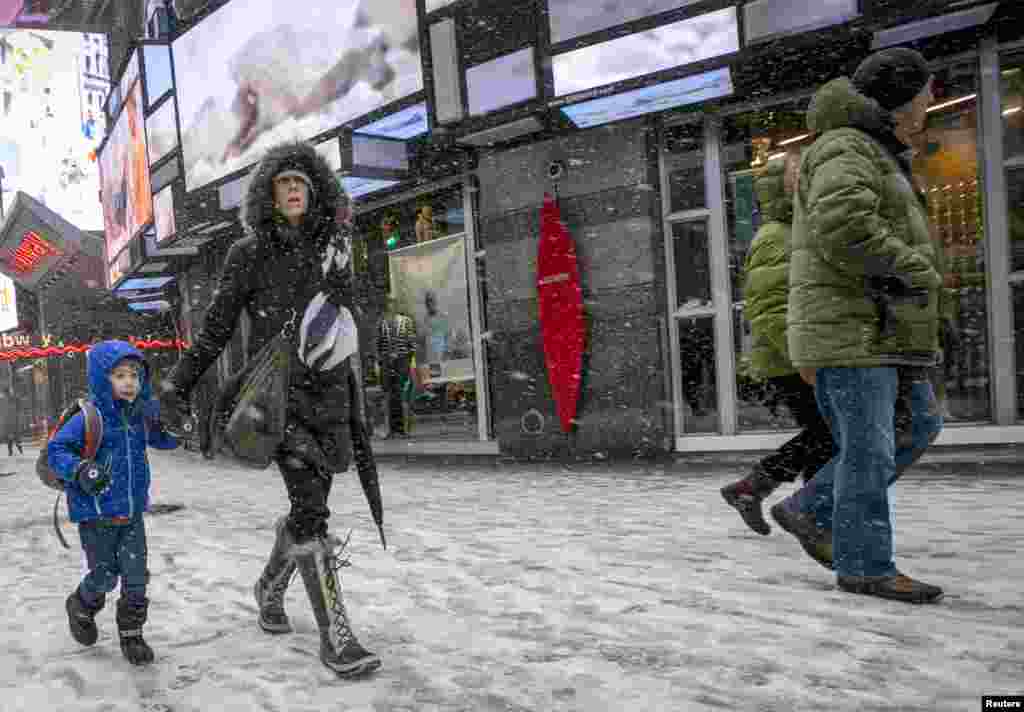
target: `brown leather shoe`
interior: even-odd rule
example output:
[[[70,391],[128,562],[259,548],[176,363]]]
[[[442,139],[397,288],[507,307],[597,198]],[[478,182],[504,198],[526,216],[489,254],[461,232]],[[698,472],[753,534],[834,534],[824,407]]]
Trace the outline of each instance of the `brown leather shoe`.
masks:
[[[940,587],[921,582],[899,573],[893,576],[874,577],[870,576],[861,577],[857,576],[837,576],[837,582],[838,588],[846,592],[874,596],[886,599],[918,604],[935,603],[941,600],[944,594]]]

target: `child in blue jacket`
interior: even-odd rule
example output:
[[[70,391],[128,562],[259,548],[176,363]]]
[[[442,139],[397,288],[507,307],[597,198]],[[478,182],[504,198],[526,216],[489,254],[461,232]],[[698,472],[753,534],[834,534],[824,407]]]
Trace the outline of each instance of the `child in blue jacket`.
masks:
[[[78,524],[81,543],[89,571],[65,602],[72,636],[82,645],[91,646],[99,638],[94,616],[104,607],[106,595],[121,581],[121,596],[117,605],[116,617],[122,653],[134,666],[153,662],[154,653],[142,637],[142,627],[147,619],[147,549],[143,515],[149,504],[150,471],[146,451],[147,444],[160,449],[175,449],[179,443],[160,426],[158,402],[152,399],[148,368],[140,352],[131,344],[121,341],[102,341],[87,352],[87,373],[91,400],[103,418],[103,437],[93,462],[80,458],[85,439],[85,421],[82,412],[72,417],[48,443],[48,465],[65,481],[70,520]]]

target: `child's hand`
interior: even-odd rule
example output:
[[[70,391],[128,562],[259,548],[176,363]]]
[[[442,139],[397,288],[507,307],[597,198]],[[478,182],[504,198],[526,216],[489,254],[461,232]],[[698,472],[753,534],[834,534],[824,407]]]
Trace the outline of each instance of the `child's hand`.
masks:
[[[85,493],[90,496],[95,496],[100,494],[106,490],[110,485],[112,477],[109,469],[100,467],[98,464],[90,460],[82,460],[75,471],[74,480]]]

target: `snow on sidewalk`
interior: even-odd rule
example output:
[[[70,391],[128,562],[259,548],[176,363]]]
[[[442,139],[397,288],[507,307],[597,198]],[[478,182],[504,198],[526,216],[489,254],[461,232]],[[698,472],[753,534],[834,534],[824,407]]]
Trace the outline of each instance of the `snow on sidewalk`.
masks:
[[[907,573],[946,587],[947,599],[937,606],[919,607],[839,593],[829,573],[803,556],[794,539],[776,529],[764,539],[747,530],[717,492],[736,470],[663,467],[464,466],[385,464],[381,468],[389,551],[381,550],[354,472],[336,478],[331,500],[335,532],[352,529],[352,568],[342,570],[352,617],[362,642],[384,658],[381,672],[366,681],[340,681],[317,660],[317,633],[299,580],[294,581],[286,603],[297,632],[277,638],[258,631],[252,589],[272,542],[271,521],[285,510],[285,494],[276,471],[247,471],[185,453],[153,454],[156,502],[183,502],[185,511],[148,518],[152,602],[147,633],[158,659],[149,669],[131,668],[117,650],[112,604],[100,614],[101,641],[89,650],[76,645],[67,632],[63,601],[81,574],[75,529],[63,522],[73,551],[61,550],[49,524],[52,499],[34,477],[28,450],[16,476],[0,478],[0,599],[5,625],[0,661],[0,711],[137,712],[408,710],[538,711],[821,710],[978,710],[982,694],[1020,693],[1024,672],[1024,510],[1019,478],[961,478],[931,468],[906,478],[897,492],[898,562]]]

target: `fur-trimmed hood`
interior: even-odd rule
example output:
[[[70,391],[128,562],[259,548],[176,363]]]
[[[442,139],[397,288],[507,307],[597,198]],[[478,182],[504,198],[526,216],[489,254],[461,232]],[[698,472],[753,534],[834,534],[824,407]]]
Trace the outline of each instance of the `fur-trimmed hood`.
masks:
[[[337,210],[348,205],[348,197],[324,158],[320,156],[311,144],[304,142],[292,142],[279,145],[267,151],[253,173],[241,211],[240,217],[246,229],[259,238],[266,240],[275,238],[282,232],[276,228],[288,225],[274,207],[273,188],[273,178],[281,172],[290,169],[298,170],[309,176],[313,184],[309,211],[300,229],[303,234],[314,239],[318,248],[324,246],[332,236],[343,230],[337,221]]]

